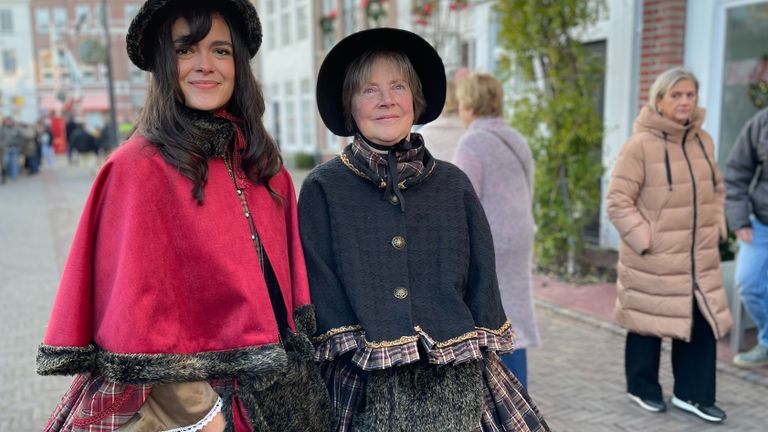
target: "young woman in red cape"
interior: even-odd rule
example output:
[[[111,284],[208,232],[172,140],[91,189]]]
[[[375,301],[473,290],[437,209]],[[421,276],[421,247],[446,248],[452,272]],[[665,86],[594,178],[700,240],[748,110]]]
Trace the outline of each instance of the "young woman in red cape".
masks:
[[[290,410],[323,414],[327,397],[324,387],[293,386],[297,394],[276,394],[292,363],[286,347],[305,346],[307,359],[311,350],[307,336],[315,331],[298,225],[293,186],[275,144],[263,127],[264,99],[248,63],[261,45],[261,25],[252,3],[246,0],[147,0],[133,21],[127,35],[128,56],[137,67],[152,73],[148,95],[133,136],[112,154],[95,179],[71,248],[37,362],[39,374],[74,374],[76,378],[44,429],[52,431],[169,431],[327,430],[326,424],[289,424],[305,417]]]

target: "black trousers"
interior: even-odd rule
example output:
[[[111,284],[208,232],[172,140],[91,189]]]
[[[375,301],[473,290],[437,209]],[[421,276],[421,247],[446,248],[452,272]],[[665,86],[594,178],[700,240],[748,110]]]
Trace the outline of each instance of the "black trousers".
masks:
[[[683,400],[690,401],[706,406],[714,406],[716,386],[716,341],[713,331],[701,313],[694,299],[693,316],[693,325],[690,342],[672,339],[672,365],[674,380],[674,395]],[[663,400],[662,390],[658,380],[661,348],[661,338],[628,332],[625,349],[625,368],[628,392],[641,398],[659,401]]]

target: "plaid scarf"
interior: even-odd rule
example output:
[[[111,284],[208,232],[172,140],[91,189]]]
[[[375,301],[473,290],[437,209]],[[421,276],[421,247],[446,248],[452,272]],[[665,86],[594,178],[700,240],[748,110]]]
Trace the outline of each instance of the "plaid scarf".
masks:
[[[370,170],[376,172],[377,176],[389,183],[390,178],[389,174],[388,155],[393,154],[396,160],[397,172],[394,180],[402,190],[402,182],[409,178],[422,175],[424,171],[423,157],[425,148],[421,136],[415,133],[411,133],[411,142],[404,141],[395,145],[388,151],[379,150],[374,148],[368,143],[358,134],[355,138],[350,149],[356,160],[364,160]]]
[[[372,181],[385,190],[384,195],[385,199],[393,195],[398,197],[402,212],[406,209],[401,191],[419,183],[428,177],[434,167],[434,160],[429,155],[424,145],[421,135],[414,133],[410,133],[410,141],[404,140],[393,146],[387,151],[374,148],[358,133],[352,143],[343,151],[342,156],[345,160],[345,164],[359,175]]]

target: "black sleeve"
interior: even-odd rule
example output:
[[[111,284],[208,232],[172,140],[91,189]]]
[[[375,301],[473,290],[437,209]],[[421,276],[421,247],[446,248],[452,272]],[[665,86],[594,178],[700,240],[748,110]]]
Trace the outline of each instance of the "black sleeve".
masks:
[[[473,316],[476,326],[492,330],[497,330],[506,322],[506,316],[501,301],[495,265],[495,257],[494,246],[490,227],[480,201],[474,191],[470,188],[465,194],[465,203],[467,214],[467,222],[469,226],[470,258],[468,284],[464,299]]]
[[[729,226],[734,230],[750,226],[750,206],[749,187],[760,163],[756,148],[761,126],[759,120],[760,116],[756,116],[742,129],[726,163],[724,179],[726,187],[726,215]]]
[[[324,191],[317,181],[313,180],[310,175],[303,183],[298,202],[299,224],[300,232],[307,269],[307,274],[312,302],[315,306],[317,322],[317,334],[321,336],[330,331],[358,324],[356,317],[350,305],[344,288],[340,279],[337,274],[332,241],[331,224]]]

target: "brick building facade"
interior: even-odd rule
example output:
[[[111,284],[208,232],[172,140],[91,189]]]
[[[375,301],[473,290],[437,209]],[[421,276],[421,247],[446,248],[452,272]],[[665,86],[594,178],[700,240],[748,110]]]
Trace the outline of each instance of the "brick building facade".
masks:
[[[126,54],[125,36],[130,22],[144,2],[139,0],[32,0],[30,4],[34,45],[39,104],[41,112],[59,115],[75,115],[94,129],[105,122],[105,113],[109,111],[108,78],[107,69],[104,62],[106,42],[104,27],[102,21],[102,10],[105,5],[108,22],[117,122],[130,121],[143,105],[147,87],[147,74],[131,64]]]

